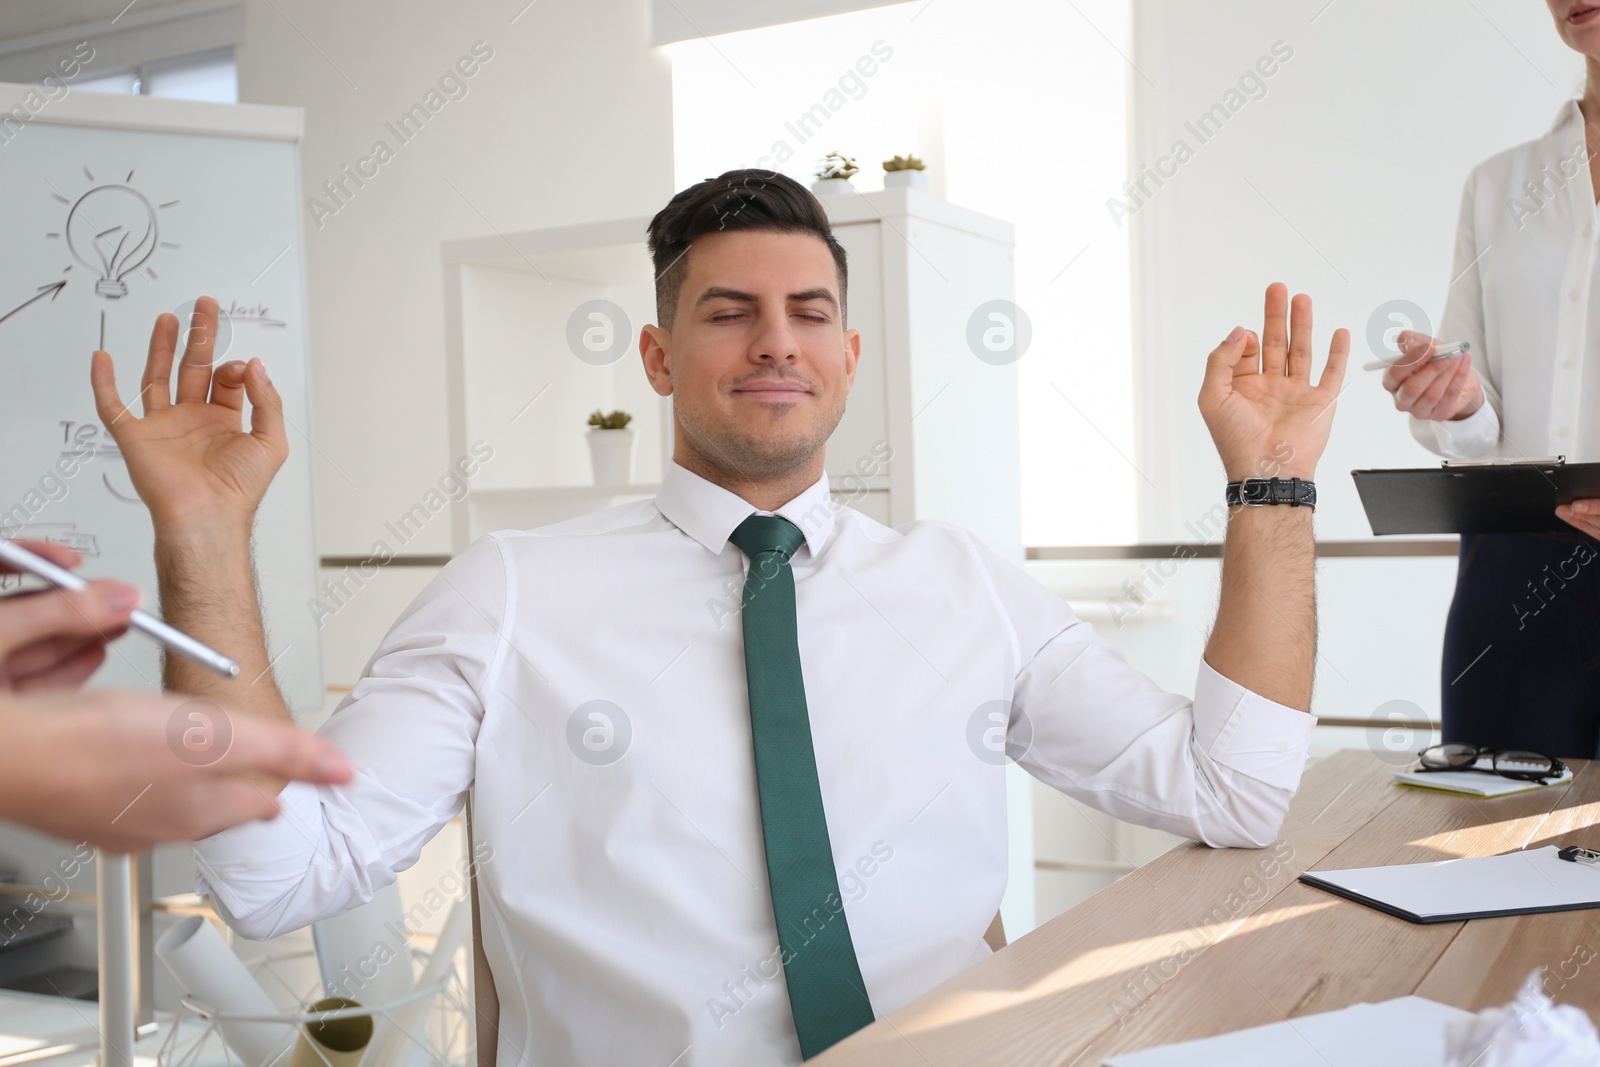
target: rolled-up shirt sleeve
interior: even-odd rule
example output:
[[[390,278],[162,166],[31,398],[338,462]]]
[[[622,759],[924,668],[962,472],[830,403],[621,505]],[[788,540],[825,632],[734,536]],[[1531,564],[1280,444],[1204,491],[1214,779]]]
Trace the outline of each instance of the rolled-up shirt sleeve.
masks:
[[[424,844],[462,808],[474,777],[476,736],[494,680],[506,656],[516,654],[508,622],[513,616],[509,567],[500,543],[490,534],[447,565],[400,616],[366,666],[363,676],[318,733],[342,747],[356,771],[353,781],[341,786],[288,785],[280,795],[282,811],[275,820],[245,824],[195,844],[200,892],[213,894],[244,937],[267,939],[362,904],[416,861]]]
[[[976,547],[990,575],[1001,611],[1014,636],[1019,659],[1007,745],[1028,773],[1060,791],[1113,816],[1219,846],[1262,847],[1274,842],[1303,772],[1315,719],[1310,714],[1278,703],[1242,687],[1200,661],[1194,699],[1166,691],[1127,662],[1121,650],[1026,573],[980,545]]]

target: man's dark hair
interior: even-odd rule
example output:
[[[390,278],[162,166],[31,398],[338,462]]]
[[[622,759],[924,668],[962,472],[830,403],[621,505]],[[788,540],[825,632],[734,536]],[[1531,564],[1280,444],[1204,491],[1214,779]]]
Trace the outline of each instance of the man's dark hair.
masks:
[[[815,196],[792,178],[768,170],[740,169],[707,179],[677,193],[652,220],[648,228],[648,246],[653,260],[659,325],[670,330],[674,320],[679,294],[688,271],[687,257],[693,239],[711,233],[742,230],[813,234],[825,242],[834,257],[838,276],[841,323],[845,320],[847,273],[846,253],[832,232],[828,218]]]

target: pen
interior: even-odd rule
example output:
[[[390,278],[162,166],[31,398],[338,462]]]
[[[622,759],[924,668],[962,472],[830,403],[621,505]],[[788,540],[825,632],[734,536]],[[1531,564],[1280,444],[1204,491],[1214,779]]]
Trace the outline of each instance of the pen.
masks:
[[[234,677],[241,673],[237,663],[192,637],[141,610],[136,610],[130,615],[129,624],[170,648],[225,676]],[[0,559],[57,587],[74,591],[85,589],[89,584],[84,578],[41,557],[8,538],[0,538]]]
[[[1440,347],[1428,361],[1452,358],[1470,350],[1470,343],[1463,341]],[[1362,368],[1367,371],[1380,370],[1404,361],[1404,356],[1397,360],[1376,360],[1365,363]]]

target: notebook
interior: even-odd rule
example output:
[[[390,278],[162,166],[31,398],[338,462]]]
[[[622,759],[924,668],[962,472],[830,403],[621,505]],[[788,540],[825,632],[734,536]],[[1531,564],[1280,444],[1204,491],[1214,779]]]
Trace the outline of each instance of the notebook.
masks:
[[[1299,881],[1416,923],[1436,923],[1471,919],[1600,907],[1600,866],[1561,860],[1554,845],[1495,856],[1354,869],[1306,872]]]
[[[1445,1024],[1454,1019],[1470,1018],[1471,1013],[1414,995],[1373,1004],[1363,1003],[1340,1010],[1310,1015],[1226,1034],[1111,1057],[1104,1061],[1107,1067],[1278,1067],[1297,1064],[1313,1064],[1317,1067],[1443,1067],[1446,1063]]]
[[[1458,793],[1479,797],[1496,797],[1569,783],[1574,775],[1569,767],[1561,777],[1545,783],[1512,779],[1489,773],[1473,771],[1450,771],[1430,772],[1396,771],[1393,776],[1398,784]]]

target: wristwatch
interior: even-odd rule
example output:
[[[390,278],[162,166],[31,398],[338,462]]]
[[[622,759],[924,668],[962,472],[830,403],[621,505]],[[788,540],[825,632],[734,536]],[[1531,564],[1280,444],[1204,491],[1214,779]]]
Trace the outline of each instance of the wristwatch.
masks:
[[[1308,507],[1314,509],[1317,501],[1315,483],[1297,478],[1283,479],[1248,478],[1241,481],[1231,482],[1226,485],[1225,500],[1228,506],[1290,505],[1294,507]]]

